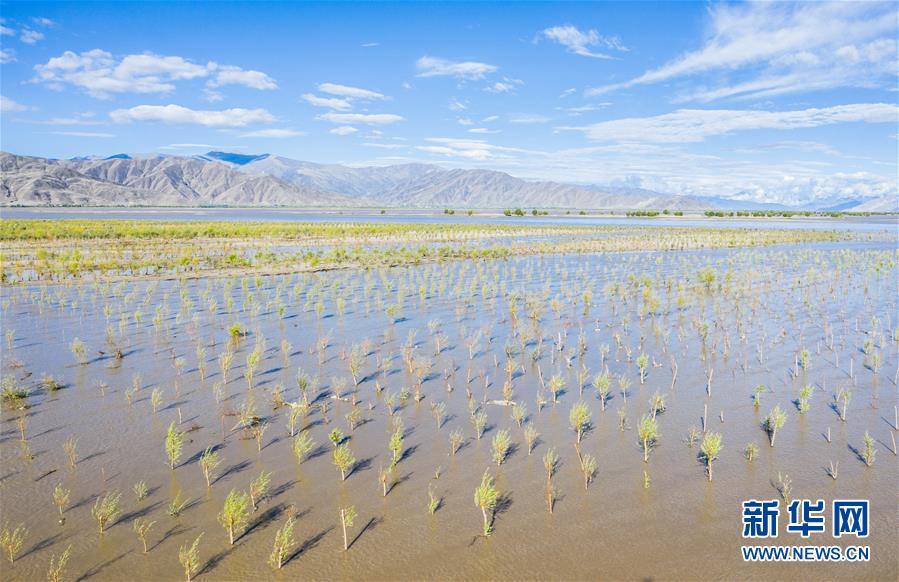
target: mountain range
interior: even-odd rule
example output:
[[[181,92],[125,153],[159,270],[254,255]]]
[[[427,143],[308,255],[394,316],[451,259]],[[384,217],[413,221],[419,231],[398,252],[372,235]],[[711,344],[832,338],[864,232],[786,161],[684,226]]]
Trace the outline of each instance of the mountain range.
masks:
[[[701,210],[708,209],[786,209],[781,205],[717,198],[673,195],[637,188],[522,180],[502,172],[478,169],[448,169],[435,165],[411,163],[387,166],[357,167],[307,162],[269,154],[251,155],[215,151],[196,156],[118,154],[107,158],[85,157],[64,160],[24,156],[0,151],[0,204],[9,206],[229,206],[472,208],[550,208],[631,210],[640,209]],[[827,202],[844,210],[897,211],[896,197],[872,200],[840,199]]]

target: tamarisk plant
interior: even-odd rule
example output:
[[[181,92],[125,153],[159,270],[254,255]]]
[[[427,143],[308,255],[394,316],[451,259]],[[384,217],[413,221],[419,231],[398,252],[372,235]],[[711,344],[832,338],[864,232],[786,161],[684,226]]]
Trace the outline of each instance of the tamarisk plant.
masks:
[[[837,398],[838,402],[841,402],[840,415],[841,421],[845,422],[846,420],[848,407],[853,393],[849,390],[842,387],[838,393]]]
[[[176,428],[174,420],[169,425],[165,442],[165,448],[168,458],[170,467],[173,471],[182,454],[182,450],[185,437],[184,433]]]
[[[294,529],[295,519],[291,514],[276,533],[272,551],[269,557],[269,564],[276,569],[281,569],[290,551],[296,544],[294,537]]]
[[[249,488],[249,494],[252,507],[254,513],[258,508],[259,502],[264,498],[268,491],[270,486],[272,473],[263,470],[258,477],[251,482]]]
[[[483,435],[487,422],[488,418],[486,413],[482,411],[478,411],[472,415],[471,420],[475,430],[477,440],[480,440]]]
[[[48,582],[61,582],[64,571],[71,556],[72,546],[70,543],[63,552],[58,556],[51,556],[47,576]]]
[[[111,491],[97,498],[92,509],[92,514],[98,525],[100,534],[104,535],[107,524],[113,521],[121,512],[120,502],[121,494],[116,491]]]
[[[875,456],[877,451],[874,445],[875,442],[873,437],[866,430],[863,436],[864,449],[861,451],[860,455],[866,466],[869,467],[873,466],[875,460]]]
[[[805,414],[810,408],[810,399],[812,395],[814,390],[813,386],[807,384],[800,388],[797,408],[801,414]]]
[[[651,446],[652,448],[658,437],[658,428],[657,421],[651,415],[644,415],[641,419],[638,428],[638,435],[643,447],[644,456],[643,457],[644,462],[648,462],[648,453]]]
[[[716,460],[722,448],[722,436],[718,433],[709,432],[704,435],[700,448],[702,456],[706,463],[707,467],[708,480],[712,482],[712,473],[713,461]]]
[[[199,543],[204,534],[202,532],[193,542],[190,546],[184,545],[180,546],[179,551],[179,561],[183,569],[187,582],[191,582],[193,576],[199,568],[200,564],[199,553],[198,549]]]
[[[649,363],[649,357],[644,353],[637,357],[636,361],[639,371],[640,384],[642,385],[645,383],[646,369]]]
[[[580,456],[580,466],[584,479],[585,490],[587,490],[597,471],[597,462],[594,456],[586,453]]]
[[[474,496],[474,504],[482,511],[483,521],[483,535],[488,536],[492,534],[494,515],[499,495],[498,491],[494,485],[494,480],[490,475],[488,469],[483,474],[480,485],[475,489]]]
[[[524,428],[524,436],[526,441],[527,447],[527,452],[529,456],[533,449],[539,434],[533,425],[529,423]]]
[[[211,487],[211,481],[212,473],[222,462],[218,453],[211,447],[207,447],[200,456],[199,463],[201,469],[208,487]]]
[[[494,460],[498,466],[502,465],[508,454],[511,444],[511,439],[509,431],[504,429],[497,431],[497,432],[492,441],[493,453]]]
[[[292,442],[292,450],[296,459],[298,464],[301,464],[308,454],[313,448],[315,444],[308,431],[303,431],[294,438]]]
[[[449,438],[451,451],[451,455],[454,456],[459,449],[464,440],[464,437],[461,429],[457,427],[450,433]]]
[[[746,457],[747,461],[752,462],[757,455],[759,450],[757,445],[753,442],[749,442],[746,446],[744,450],[744,456]]]
[[[596,392],[601,404],[601,411],[605,412],[606,403],[609,397],[611,386],[611,376],[607,373],[602,373],[596,375],[593,379],[592,384]]]
[[[786,413],[781,409],[779,405],[775,405],[764,420],[764,426],[769,436],[769,443],[772,448],[775,443],[777,430],[781,429],[785,425],[787,418]]]
[[[0,544],[6,552],[9,562],[14,563],[16,556],[24,543],[24,540],[27,535],[28,531],[24,526],[24,524],[20,524],[13,529],[6,523],[0,531]]]
[[[332,462],[337,467],[341,474],[341,480],[343,481],[347,478],[347,473],[352,469],[355,464],[356,460],[348,444],[342,444],[335,448],[332,453]]]
[[[77,463],[78,458],[77,453],[77,444],[78,440],[73,436],[69,436],[62,446],[70,468],[74,469]]]
[[[63,487],[61,483],[58,483],[54,489],[53,494],[53,500],[56,507],[57,507],[60,518],[62,518],[70,499],[70,490]]]
[[[218,515],[218,519],[223,528],[228,532],[230,545],[234,544],[235,536],[235,532],[243,527],[249,519],[249,498],[246,493],[237,491],[232,489],[229,493],[225,500],[222,512]]]
[[[149,492],[148,488],[145,481],[141,480],[134,484],[132,489],[135,495],[137,502],[141,502],[148,496]]]
[[[354,506],[350,506],[340,509],[340,519],[342,528],[344,547],[344,551],[348,551],[349,543],[347,533],[347,528],[352,527],[355,519],[358,515]]]
[[[148,553],[148,545],[147,538],[150,531],[156,522],[154,521],[149,521],[143,518],[135,518],[132,523],[132,528],[135,533],[142,544],[144,554]]]
[[[583,401],[579,401],[573,405],[570,411],[569,418],[570,425],[576,434],[576,444],[580,444],[584,432],[589,429],[592,416],[587,404]]]

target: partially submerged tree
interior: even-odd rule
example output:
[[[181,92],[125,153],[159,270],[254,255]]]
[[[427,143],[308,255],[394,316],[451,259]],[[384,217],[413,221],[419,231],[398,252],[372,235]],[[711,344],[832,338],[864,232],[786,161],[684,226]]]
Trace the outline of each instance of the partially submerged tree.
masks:
[[[185,544],[179,547],[179,561],[183,569],[185,576],[187,582],[191,582],[193,576],[199,568],[200,564],[198,546],[203,534],[202,532],[193,542],[190,546]]]
[[[588,406],[585,402],[579,401],[573,405],[570,411],[569,418],[570,425],[576,434],[576,443],[580,444],[584,432],[589,429],[592,416]]]
[[[222,462],[218,453],[211,447],[207,447],[203,452],[199,460],[199,464],[208,487],[211,487],[211,481],[212,473]]]
[[[171,469],[174,470],[178,461],[181,457],[183,445],[185,437],[184,433],[176,428],[174,421],[169,425],[165,442],[165,448]]]
[[[764,420],[764,426],[769,436],[769,443],[772,448],[775,443],[777,431],[785,425],[787,418],[786,413],[781,409],[779,405],[775,405]]]
[[[233,546],[235,538],[235,532],[243,527],[249,519],[249,498],[246,493],[237,491],[232,489],[229,493],[225,500],[222,512],[217,516],[220,523],[229,535],[229,544]]]
[[[485,470],[480,484],[476,489],[474,495],[474,504],[482,511],[483,521],[483,535],[488,536],[492,533],[494,514],[499,495],[494,483],[494,479],[490,476],[489,470]]]
[[[716,460],[722,448],[722,436],[718,433],[709,432],[704,435],[700,448],[702,456],[706,463],[707,467],[708,480],[712,482],[712,471],[713,461]]]
[[[341,480],[345,480],[348,474],[354,466],[356,460],[348,444],[342,444],[335,448],[332,454],[332,458],[333,464],[337,467],[341,474]]]
[[[343,535],[344,551],[348,551],[349,543],[347,532],[347,528],[353,526],[354,521],[358,514],[357,513],[354,506],[351,506],[340,509],[340,517]]]
[[[120,500],[121,494],[116,491],[111,491],[97,498],[92,509],[92,514],[98,525],[100,534],[104,534],[107,524],[111,523],[121,512]]]
[[[638,428],[638,435],[643,447],[644,455],[644,462],[648,462],[648,452],[658,438],[658,428],[657,421],[651,415],[644,415],[641,419]]]
[[[295,519],[291,514],[276,533],[272,551],[269,557],[269,564],[276,569],[281,569],[290,551],[296,544],[294,537],[294,527]]]

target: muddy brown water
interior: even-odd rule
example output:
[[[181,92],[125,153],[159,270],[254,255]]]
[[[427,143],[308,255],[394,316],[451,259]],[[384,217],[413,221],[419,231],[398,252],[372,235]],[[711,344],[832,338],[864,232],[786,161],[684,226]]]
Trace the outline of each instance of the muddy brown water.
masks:
[[[4,370],[30,389],[27,432],[32,461],[22,460],[16,411],[3,410],[0,482],[2,521],[27,526],[28,535],[14,565],[4,561],[0,569],[5,580],[45,580],[50,558],[73,546],[66,579],[171,580],[183,578],[177,551],[202,533],[200,580],[276,579],[897,579],[897,465],[890,441],[896,397],[896,250],[888,244],[875,243],[693,252],[531,257],[491,262],[461,262],[376,271],[264,277],[246,284],[260,305],[257,316],[245,305],[241,279],[232,280],[233,312],[227,307],[222,279],[192,280],[183,284],[194,310],[182,313],[178,282],[3,288],[3,328],[14,330],[11,349],[2,337]],[[778,498],[774,484],[779,472],[790,475],[795,499],[871,499],[871,537],[831,539],[829,529],[806,540],[782,530],[775,544],[870,545],[868,563],[751,564],[741,561],[741,501]],[[485,370],[488,399],[502,398],[504,352],[512,329],[509,306],[512,292],[520,293],[518,327],[531,331],[524,294],[544,293],[539,327],[546,338],[538,364],[546,377],[559,372],[567,382],[558,404],[537,408],[538,379],[528,345],[525,355],[509,343],[524,366],[514,377],[515,399],[527,403],[529,419],[541,434],[532,455],[506,407],[487,403],[488,431],[475,440],[464,386],[471,367],[473,398],[482,401]],[[351,403],[333,401],[326,420],[314,410],[301,423],[319,445],[311,458],[298,465],[291,452],[284,407],[273,411],[269,395],[278,382],[289,400],[300,398],[294,378],[299,367],[321,377],[319,397],[326,401],[335,376],[352,381],[341,351],[367,338],[373,343],[358,391],[364,422],[351,433],[344,418]],[[438,318],[449,341],[423,383],[424,401],[409,399],[400,407],[406,430],[404,457],[395,469],[396,485],[382,497],[377,468],[389,464],[389,416],[374,388],[376,378],[394,394],[416,382],[403,366],[401,350],[411,330],[419,357],[434,355],[428,322]],[[600,368],[600,345],[610,346],[606,362],[614,378],[605,413],[589,383],[582,394],[594,417],[581,449],[599,460],[596,478],[585,492],[567,414],[579,397],[576,356],[569,370],[564,359],[583,331],[587,347],[583,362],[594,375]],[[229,490],[245,488],[263,470],[272,472],[272,490],[233,547],[216,519]],[[260,333],[267,345],[253,388],[259,413],[270,422],[261,453],[228,415],[222,435],[221,412],[236,411],[247,396],[244,362]],[[484,539],[472,492],[488,467],[503,495],[492,536]],[[686,446],[688,429],[700,424],[707,403],[709,429],[723,434],[724,447],[709,483],[697,447]],[[659,416],[660,439],[644,464],[635,429],[656,390],[666,395],[668,408]],[[650,279],[661,302],[656,314],[639,318],[640,292],[628,287],[627,302],[609,297],[606,286],[632,276]],[[282,571],[266,564],[275,533],[289,512],[296,512],[295,547]],[[232,321],[251,330],[237,345],[230,379],[219,404],[211,388],[221,377],[216,358],[226,347]],[[344,482],[332,464],[327,433],[336,427],[347,434],[358,465]],[[120,490],[123,512],[102,537],[90,513],[98,493]],[[169,470],[163,446],[166,429],[179,413],[188,437],[177,470]],[[542,457],[550,446],[561,456],[554,513],[547,512]],[[120,307],[128,316],[120,366],[109,356],[103,305],[113,306],[109,324],[118,338]],[[883,359],[879,374],[864,366],[862,348],[874,317],[886,337],[874,347]],[[206,446],[218,446],[223,460],[208,491],[196,459]],[[762,418],[777,403],[789,414],[773,449],[761,428]],[[492,461],[491,438],[504,427],[512,432],[514,451],[499,468]],[[695,287],[696,270],[712,266],[721,282],[731,273],[729,290],[705,293]],[[644,386],[615,333],[636,359],[642,336],[645,353],[662,365],[650,366]],[[130,526],[136,516],[156,520],[145,556]],[[351,504],[359,512],[345,553],[337,512]],[[57,482],[71,489],[71,502],[61,526],[51,496]],[[867,429],[876,440],[876,463],[867,468],[855,454]],[[831,404],[839,386],[853,390],[847,422],[841,422]],[[804,383],[817,386],[808,413],[800,414],[793,402]],[[68,469],[61,444],[71,435],[78,439],[79,463]],[[89,364],[78,365],[68,347],[76,336],[88,346]],[[455,458],[449,454],[449,433],[459,426],[467,439]],[[167,516],[168,503],[178,492],[190,502],[178,518]],[[812,364],[792,378],[795,353],[808,348]],[[66,386],[50,394],[39,387],[41,374],[52,374]],[[391,353],[394,362],[385,379],[376,371],[375,355]],[[207,379],[200,380],[194,347],[206,344]],[[447,417],[439,430],[429,408],[436,401],[447,402]],[[392,325],[383,311],[401,293],[405,304]],[[131,406],[124,396],[136,373],[143,383]],[[323,365],[313,347],[321,334],[330,337]],[[131,488],[142,479],[151,495],[139,504]],[[749,441],[759,445],[759,457],[749,463],[741,452]],[[429,485],[441,501],[435,515],[427,512]],[[161,330],[153,326],[154,308],[168,304]],[[705,355],[696,327],[701,321],[710,325]],[[467,340],[488,325],[471,360]],[[552,355],[553,339],[567,331],[564,353]],[[151,412],[152,389],[165,391],[159,412]],[[586,283],[594,293],[588,316],[580,296]],[[630,381],[626,404],[615,379],[623,373]],[[752,404],[752,388],[767,385],[758,410]],[[445,388],[443,369],[455,369],[452,393]],[[279,346],[283,337],[293,344],[286,365]],[[179,379],[172,364],[172,354],[187,361]],[[837,481],[825,473],[830,460],[840,463]],[[624,406],[629,427],[619,431],[617,411]],[[710,398],[706,393],[706,367],[715,368]],[[672,390],[671,355],[678,360],[678,380]],[[273,297],[278,290],[286,315],[280,320]],[[148,295],[141,323],[130,317]],[[219,304],[213,318],[206,308],[210,296]],[[834,333],[833,351],[823,325],[826,319]],[[687,306],[676,307],[679,280]],[[549,301],[556,296],[562,305],[558,316]],[[346,298],[340,315],[334,296]]]

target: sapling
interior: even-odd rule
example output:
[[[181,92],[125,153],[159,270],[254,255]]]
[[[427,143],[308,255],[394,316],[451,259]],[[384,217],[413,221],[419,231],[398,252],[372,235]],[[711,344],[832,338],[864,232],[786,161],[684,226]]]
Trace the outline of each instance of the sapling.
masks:
[[[874,446],[875,440],[866,430],[863,436],[864,449],[861,453],[862,459],[867,467],[873,466],[877,450]]]
[[[764,422],[764,426],[769,435],[769,442],[771,447],[774,447],[777,430],[781,429],[785,424],[787,419],[786,413],[781,409],[779,405],[776,405],[769,413]]]
[[[341,474],[341,480],[345,480],[348,472],[353,468],[356,460],[348,444],[342,444],[334,449],[332,455],[332,462],[337,467]]]
[[[149,491],[147,486],[145,482],[142,480],[134,484],[133,489],[137,502],[143,501],[148,495]]]
[[[552,397],[553,404],[556,404],[558,400],[558,395],[563,389],[565,385],[565,382],[561,375],[556,374],[550,378],[549,387]]]
[[[121,512],[120,502],[121,494],[116,491],[111,491],[97,498],[92,509],[92,514],[98,524],[100,534],[103,535],[107,525],[115,519]]]
[[[391,467],[395,467],[400,461],[404,445],[403,430],[401,427],[397,427],[392,433],[388,443],[392,456],[392,460]]]
[[[841,401],[840,417],[841,421],[845,422],[847,414],[848,407],[851,400],[852,393],[849,389],[841,388],[839,392],[837,397],[838,401]]]
[[[483,474],[481,482],[474,492],[474,504],[482,511],[483,521],[483,535],[488,536],[492,533],[492,529],[495,509],[498,501],[499,493],[494,485],[494,481],[487,469]]]
[[[207,447],[200,456],[199,463],[208,487],[211,487],[211,481],[212,473],[222,462],[218,453],[211,447]]]
[[[432,406],[431,411],[436,421],[437,431],[441,428],[444,419],[446,415],[446,404],[443,402],[437,402]]]
[[[798,403],[797,407],[800,413],[805,414],[810,408],[810,399],[812,395],[814,390],[813,386],[809,385],[805,385],[800,389],[799,394]]]
[[[187,582],[191,582],[193,576],[199,568],[200,564],[198,546],[203,534],[202,532],[193,542],[190,546],[184,545],[180,546],[179,551],[179,561],[183,569]]]
[[[480,440],[483,434],[486,427],[487,422],[488,418],[486,412],[481,411],[472,415],[471,419],[473,425],[475,429],[476,435],[477,440]]]
[[[132,524],[132,528],[142,544],[144,554],[148,553],[148,543],[147,538],[150,531],[156,522],[148,520],[140,517],[133,520]]]
[[[766,391],[766,387],[762,384],[758,384],[754,389],[754,407],[757,408],[760,406],[760,400],[761,394]]]
[[[362,411],[358,406],[354,406],[349,413],[348,412],[345,416],[351,432],[353,432],[358,424],[362,419]]]
[[[61,582],[63,573],[71,556],[72,545],[70,543],[63,552],[58,556],[51,556],[47,576],[48,582]]]
[[[493,451],[493,457],[498,467],[505,461],[511,446],[511,438],[508,430],[504,429],[500,429],[494,436],[492,441]]]
[[[63,449],[67,459],[70,468],[75,468],[77,461],[77,438],[70,436],[63,444]]]
[[[165,449],[169,460],[170,468],[174,470],[178,461],[181,457],[185,434],[176,428],[174,421],[169,425],[165,442]]]
[[[711,482],[713,473],[713,461],[716,460],[722,448],[722,436],[718,433],[709,432],[704,435],[700,448],[702,456],[706,463],[707,467],[708,480]]]
[[[338,447],[344,440],[344,436],[341,430],[335,428],[329,432],[328,438],[334,447]]]
[[[601,409],[604,413],[605,409],[606,403],[610,394],[611,382],[611,376],[607,373],[602,373],[596,375],[593,379],[592,384],[596,392],[601,404]]]
[[[550,447],[544,455],[543,458],[543,463],[547,477],[547,481],[551,481],[558,467],[559,459],[558,455],[556,453],[554,448]]]
[[[218,515],[218,519],[223,528],[228,532],[230,545],[234,545],[235,532],[244,526],[248,520],[249,516],[249,498],[246,493],[237,491],[232,489],[229,493],[225,500],[222,512]]]
[[[539,434],[533,425],[529,423],[524,428],[524,436],[526,441],[527,447],[527,451],[528,455],[530,455],[534,447],[536,441],[539,436]]]
[[[646,369],[648,365],[649,361],[648,356],[644,353],[637,357],[636,362],[639,369],[640,384],[642,385],[645,383]]]
[[[347,534],[347,527],[352,527],[355,519],[358,515],[354,506],[340,508],[340,519],[342,528],[344,545],[344,551],[347,551],[349,546],[349,542]]]
[[[464,439],[464,437],[461,429],[457,427],[450,433],[449,438],[451,450],[451,455],[454,456],[459,449]]]
[[[648,451],[658,438],[658,428],[657,421],[652,417],[648,415],[644,415],[641,419],[638,428],[638,435],[643,447],[644,453],[644,462],[648,462]]]
[[[154,414],[156,414],[162,401],[162,390],[159,388],[154,388],[151,394],[151,403],[152,409]]]
[[[433,487],[429,483],[428,492],[428,512],[433,515],[438,509],[440,504],[440,500],[436,496],[433,491]]]
[[[744,451],[744,455],[749,462],[753,461],[758,454],[758,447],[755,442],[751,442],[746,445]]]
[[[71,491],[63,487],[61,483],[58,483],[54,489],[53,494],[53,500],[58,510],[60,518],[62,518],[64,512],[69,503]]]
[[[6,552],[9,562],[14,563],[16,556],[20,550],[29,531],[21,524],[12,529],[6,523],[0,532],[0,544]]]
[[[386,497],[389,490],[390,471],[382,466],[379,467],[378,478],[382,488],[382,496]]]
[[[653,394],[650,400],[650,414],[654,420],[658,413],[665,411],[666,407],[665,396],[658,391]]]
[[[84,365],[88,363],[86,352],[86,346],[83,341],[76,337],[73,340],[70,345],[70,349],[74,356],[76,360],[79,364]]]
[[[570,425],[576,434],[576,443],[580,444],[584,432],[589,429],[592,416],[590,411],[585,402],[579,401],[573,405],[570,411],[569,418]]]
[[[258,477],[251,482],[249,488],[249,494],[253,511],[255,512],[258,508],[259,503],[267,494],[270,486],[272,473],[263,470]]]
[[[587,490],[597,471],[597,462],[594,456],[586,453],[580,456],[580,466],[584,479],[585,490]]]
[[[305,458],[314,446],[314,442],[308,431],[303,431],[293,438],[292,449],[298,464],[301,464]]]
[[[791,493],[792,491],[792,482],[789,476],[790,475],[778,473],[776,488],[783,499],[788,505],[792,499]]]
[[[276,569],[281,569],[290,551],[296,544],[294,537],[294,526],[295,520],[293,516],[289,516],[284,524],[276,533],[272,551],[269,557],[269,564]]]
[[[183,499],[180,490],[176,492],[175,497],[171,500],[167,510],[168,515],[173,518],[178,518],[183,510],[189,503],[191,499]]]

